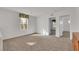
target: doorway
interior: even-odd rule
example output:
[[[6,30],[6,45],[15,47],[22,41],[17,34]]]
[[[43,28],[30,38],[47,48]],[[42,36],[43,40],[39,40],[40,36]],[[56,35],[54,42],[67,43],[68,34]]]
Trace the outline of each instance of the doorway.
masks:
[[[70,38],[70,16],[68,15],[63,15],[65,16],[60,16],[60,24],[59,29],[60,27],[60,35],[61,37]]]
[[[49,25],[50,29],[49,27],[50,33],[50,35],[55,35],[56,33],[56,18],[55,17],[51,17],[50,19],[49,17]]]

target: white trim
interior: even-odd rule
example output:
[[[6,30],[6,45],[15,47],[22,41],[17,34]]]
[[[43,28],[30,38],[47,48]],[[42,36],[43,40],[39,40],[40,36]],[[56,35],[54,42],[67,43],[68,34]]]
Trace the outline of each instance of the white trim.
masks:
[[[6,40],[6,39],[11,39],[11,38],[19,37],[19,36],[29,35],[29,34],[18,34],[18,35],[11,35],[12,36],[2,37],[3,40]],[[31,32],[30,34],[32,34]],[[34,33],[34,32],[33,32]]]

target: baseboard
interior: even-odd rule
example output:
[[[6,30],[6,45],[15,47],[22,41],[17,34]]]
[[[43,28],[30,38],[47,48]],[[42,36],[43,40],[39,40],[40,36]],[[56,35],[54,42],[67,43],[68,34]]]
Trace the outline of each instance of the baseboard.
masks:
[[[18,37],[26,35],[28,35],[26,36],[31,35],[35,33],[30,33],[28,34],[22,34],[14,35],[7,37],[2,37],[3,40],[5,40]]]

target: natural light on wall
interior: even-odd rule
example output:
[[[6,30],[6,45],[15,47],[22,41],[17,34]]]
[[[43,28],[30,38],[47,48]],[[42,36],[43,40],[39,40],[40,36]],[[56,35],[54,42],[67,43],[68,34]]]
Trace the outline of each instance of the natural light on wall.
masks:
[[[29,15],[28,15],[21,13],[19,14],[20,20],[20,27],[22,30],[26,30],[28,27],[28,23]]]
[[[71,22],[69,19],[68,21],[69,25]]]
[[[48,35],[48,32],[47,31],[43,29],[42,35],[43,34],[44,35]]]

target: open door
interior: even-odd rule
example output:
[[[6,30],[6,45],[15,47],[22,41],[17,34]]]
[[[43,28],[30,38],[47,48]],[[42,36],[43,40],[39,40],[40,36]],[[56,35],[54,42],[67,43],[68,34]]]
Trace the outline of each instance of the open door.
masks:
[[[63,15],[65,16],[60,16],[60,27],[59,25],[60,29],[60,36],[68,38],[70,38],[70,16],[68,15]]]
[[[50,19],[49,17],[49,25],[50,31],[50,35],[55,35],[56,33],[56,18],[55,17],[51,17]]]

